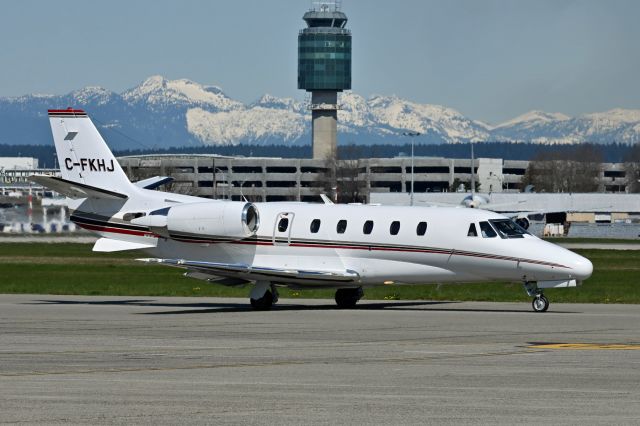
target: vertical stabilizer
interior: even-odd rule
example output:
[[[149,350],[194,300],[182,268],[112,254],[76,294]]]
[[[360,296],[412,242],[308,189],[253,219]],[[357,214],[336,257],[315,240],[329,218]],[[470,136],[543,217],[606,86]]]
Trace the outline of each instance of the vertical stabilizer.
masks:
[[[49,110],[48,113],[54,141],[61,172],[62,178],[69,181],[130,195],[133,186],[122,169],[93,123],[84,111],[70,108],[65,110]]]

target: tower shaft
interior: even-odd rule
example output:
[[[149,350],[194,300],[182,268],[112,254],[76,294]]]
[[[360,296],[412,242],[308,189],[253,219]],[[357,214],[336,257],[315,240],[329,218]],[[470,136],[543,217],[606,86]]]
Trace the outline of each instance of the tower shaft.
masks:
[[[337,91],[321,90],[323,91],[312,91],[312,103],[311,107],[312,115],[312,133],[313,155],[313,159],[328,159],[336,157],[337,141]]]

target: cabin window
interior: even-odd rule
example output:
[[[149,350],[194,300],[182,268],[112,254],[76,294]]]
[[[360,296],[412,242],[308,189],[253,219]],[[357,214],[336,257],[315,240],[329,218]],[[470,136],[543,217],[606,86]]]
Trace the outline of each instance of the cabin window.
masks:
[[[390,226],[390,234],[393,235],[397,235],[400,229],[400,222],[398,221],[393,221]]]
[[[343,219],[343,220],[338,221],[336,228],[337,233],[341,234],[345,233],[345,232],[347,228],[347,221]]]
[[[523,238],[525,234],[529,234],[528,232],[518,225],[509,219],[500,219],[496,220],[490,220],[489,222],[495,227],[499,234],[501,238]]]
[[[488,222],[484,221],[483,221],[479,223],[482,237],[485,238],[493,238],[497,236],[497,234],[495,231]]]
[[[368,220],[364,223],[363,228],[363,233],[368,235],[371,234],[372,231],[374,226],[374,222],[372,220]]]
[[[319,231],[321,222],[320,219],[315,219],[311,222],[310,227],[310,232],[312,233],[316,233]]]
[[[277,228],[279,232],[286,232],[287,228],[288,228],[289,220],[288,218],[281,218],[278,224]]]
[[[478,235],[476,229],[476,227],[474,223],[471,223],[469,227],[468,233],[467,236],[472,237],[477,237]]]
[[[425,235],[427,228],[427,222],[426,222],[422,221],[424,222],[419,222],[416,229],[416,233],[418,236],[422,236]]]

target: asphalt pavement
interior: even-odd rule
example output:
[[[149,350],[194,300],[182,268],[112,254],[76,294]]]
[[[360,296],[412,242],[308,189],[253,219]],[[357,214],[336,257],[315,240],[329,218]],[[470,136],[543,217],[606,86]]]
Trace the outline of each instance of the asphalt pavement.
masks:
[[[528,303],[508,303],[404,301],[363,303],[355,310],[337,310],[331,300],[285,300],[270,312],[249,311],[245,299],[0,295],[0,423],[93,424],[614,424],[638,424],[640,417],[640,306],[631,305],[553,304],[546,314],[533,313]]]

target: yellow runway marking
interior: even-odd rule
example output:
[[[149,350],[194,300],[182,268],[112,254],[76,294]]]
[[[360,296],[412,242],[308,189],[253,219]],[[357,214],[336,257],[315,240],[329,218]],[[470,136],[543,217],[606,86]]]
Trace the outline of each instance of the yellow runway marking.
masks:
[[[530,346],[530,348],[539,349],[554,349],[577,350],[640,350],[640,344],[609,344],[587,343],[546,343],[544,344],[535,344]]]

